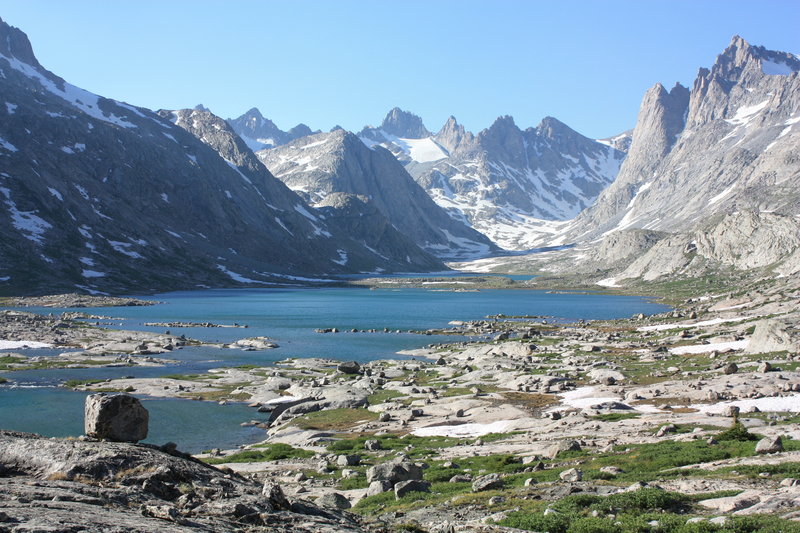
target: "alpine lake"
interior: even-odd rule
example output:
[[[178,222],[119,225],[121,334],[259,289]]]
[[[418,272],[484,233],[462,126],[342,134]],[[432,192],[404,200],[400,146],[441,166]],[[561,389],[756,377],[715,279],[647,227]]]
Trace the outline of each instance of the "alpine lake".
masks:
[[[154,306],[68,309],[28,308],[23,310],[44,314],[72,311],[114,317],[103,326],[129,330],[149,330],[216,343],[229,343],[247,337],[266,336],[280,346],[274,349],[251,351],[203,346],[182,348],[165,355],[176,362],[165,366],[150,366],[56,369],[2,373],[8,382],[0,386],[0,428],[30,432],[56,437],[83,435],[83,410],[86,393],[62,387],[67,380],[107,379],[126,376],[139,378],[202,373],[214,368],[248,365],[268,366],[288,358],[314,357],[364,362],[378,359],[405,358],[398,351],[420,348],[430,344],[464,341],[468,337],[427,335],[407,332],[447,327],[450,321],[482,320],[491,315],[522,316],[541,316],[556,322],[630,317],[637,313],[652,314],[665,311],[669,307],[635,296],[549,292],[529,289],[495,289],[475,291],[433,290],[422,288],[353,288],[221,289],[163,293],[143,298],[162,302]],[[241,424],[264,416],[242,403],[220,403],[142,396],[143,405],[150,411],[150,430],[147,441],[158,445],[172,440],[182,450],[193,453],[212,448],[229,448],[264,440],[266,430]],[[149,323],[206,322],[244,327],[183,328],[144,326]],[[56,354],[65,350],[26,350],[27,354]],[[319,328],[338,328],[339,334],[321,334],[314,331]]]

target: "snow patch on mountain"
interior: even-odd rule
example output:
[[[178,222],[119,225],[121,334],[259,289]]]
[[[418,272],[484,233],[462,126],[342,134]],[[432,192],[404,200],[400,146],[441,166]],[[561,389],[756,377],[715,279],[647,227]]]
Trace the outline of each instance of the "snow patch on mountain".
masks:
[[[15,146],[1,137],[0,138],[0,148],[2,148],[10,152],[17,152],[18,150]]]
[[[125,128],[135,128],[135,125],[112,113],[103,111],[100,107],[100,97],[63,81],[60,86],[32,66],[20,61],[14,57],[10,57],[0,54],[0,58],[5,59],[11,68],[20,72],[29,78],[36,80],[45,89],[91,117]],[[118,104],[112,100],[105,100],[111,104]]]
[[[246,277],[238,273],[229,270],[223,265],[218,264],[217,267],[219,270],[228,276],[235,281],[242,283],[261,283],[261,282]]]
[[[441,160],[449,157],[448,152],[431,137],[427,137],[418,139],[406,138],[401,138],[390,134],[382,130],[378,130],[379,134],[383,137],[384,141],[377,141],[365,136],[360,136],[361,141],[368,147],[372,148],[377,145],[392,150],[392,147],[396,147],[404,154],[413,161],[417,163],[427,163]]]
[[[734,116],[729,119],[724,120],[730,124],[737,125],[745,125],[751,120],[762,110],[768,105],[769,101],[768,99],[757,104],[749,106],[742,106],[738,108]]]
[[[5,198],[4,202],[7,208],[13,227],[22,233],[24,237],[40,245],[44,242],[44,233],[53,227],[52,225],[36,215],[34,211],[20,211],[17,207],[16,203],[11,199],[11,193],[9,189],[0,187],[0,192]]]

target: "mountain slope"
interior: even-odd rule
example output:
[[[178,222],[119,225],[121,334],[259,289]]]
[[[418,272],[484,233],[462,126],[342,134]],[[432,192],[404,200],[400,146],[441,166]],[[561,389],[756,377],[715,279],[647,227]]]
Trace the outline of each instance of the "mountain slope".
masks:
[[[439,205],[445,208],[453,217],[469,224],[506,249],[522,250],[532,247],[544,236],[549,235],[592,202],[614,178],[625,155],[608,142],[602,143],[582,136],[554,118],[548,116],[535,128],[520,130],[511,117],[501,117],[489,128],[473,136],[451,116],[437,134],[429,135],[417,116],[394,109],[387,116],[380,128],[364,128],[358,135],[367,146],[383,146],[391,151]]]
[[[465,225],[449,217],[408,174],[403,167],[388,151],[378,148],[370,151],[355,135],[342,130],[314,135],[302,138],[280,147],[261,151],[257,154],[271,172],[294,190],[302,194],[312,205],[320,203],[329,194],[339,192],[364,196],[403,234],[427,251],[439,257],[453,259],[484,255],[495,248],[486,237]]]
[[[293,228],[299,225],[311,225],[314,234],[331,234],[342,243],[333,262],[342,266],[349,264],[369,264],[375,260],[375,254],[387,263],[377,267],[380,272],[388,268],[413,271],[444,270],[444,266],[438,259],[422,250],[404,235],[398,232],[378,210],[357,198],[344,194],[329,195],[324,202],[317,205],[318,209],[298,205],[299,197],[282,182],[274,178],[266,168],[227,123],[209,112],[185,109],[177,111],[162,111],[158,113],[171,120],[217,151],[228,164],[238,169],[244,178],[267,183],[271,188],[269,198],[281,204],[295,204],[293,211],[283,212],[280,222]]]
[[[67,83],[38,64],[25,33],[0,21],[0,91],[4,98],[0,110],[0,236],[0,293],[74,290],[127,292],[216,286],[263,281],[281,281],[296,276],[319,276],[327,273],[409,269],[405,259],[400,263],[380,256],[355,241],[337,239],[301,201],[266,171],[244,171],[236,165],[253,163],[224,160],[217,151],[155,112],[97,96]],[[352,259],[343,264],[341,250]]]

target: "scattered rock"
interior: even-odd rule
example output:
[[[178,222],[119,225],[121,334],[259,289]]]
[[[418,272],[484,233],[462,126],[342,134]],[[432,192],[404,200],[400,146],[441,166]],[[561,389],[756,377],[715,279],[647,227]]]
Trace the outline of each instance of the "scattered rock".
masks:
[[[337,458],[337,466],[358,466],[361,462],[361,456],[354,454],[346,454],[344,455],[339,455]]]
[[[668,425],[661,426],[656,434],[656,437],[662,437],[670,433],[674,433],[677,431],[677,427],[673,424],[666,424]]]
[[[281,487],[273,482],[266,481],[262,489],[262,494],[275,509],[288,510],[290,505]]]
[[[582,471],[575,468],[570,468],[560,473],[559,477],[562,481],[571,482],[578,482],[582,480]]]
[[[740,410],[738,406],[733,405],[729,405],[724,408],[722,415],[730,418],[735,418],[739,416]]]
[[[570,451],[581,451],[580,443],[574,440],[564,440],[558,442],[554,444],[549,448],[547,453],[547,457],[551,459],[555,459],[560,453]]]
[[[365,495],[368,497],[383,493],[392,490],[392,482],[385,480],[375,480],[370,483]]]
[[[423,475],[422,468],[413,463],[404,461],[398,462],[391,462],[379,464],[371,467],[367,470],[367,479],[369,482],[383,480],[388,481],[394,484],[401,481],[414,480],[421,480]]]
[[[783,447],[782,440],[780,436],[773,437],[766,437],[760,440],[757,444],[755,450],[756,454],[768,454],[777,453],[783,451]]]
[[[352,375],[359,374],[361,371],[361,366],[358,362],[354,361],[347,361],[337,364],[337,370],[342,373]]]
[[[476,478],[472,485],[472,492],[478,492],[503,488],[504,483],[500,475],[496,473],[492,473]]]
[[[316,503],[321,506],[331,508],[343,510],[348,509],[352,506],[349,500],[343,495],[337,492],[329,492],[317,498]]]
[[[108,395],[104,393],[88,395],[85,402],[85,433],[90,437],[120,442],[137,442],[146,438],[148,433],[149,414],[138,399],[127,394],[120,394]]]
[[[624,473],[624,470],[616,466],[606,466],[601,468],[600,467],[600,472],[610,475],[616,476],[617,475]]]
[[[398,482],[394,487],[396,499],[400,499],[409,493],[414,492],[430,492],[431,483],[419,480],[409,480]]]

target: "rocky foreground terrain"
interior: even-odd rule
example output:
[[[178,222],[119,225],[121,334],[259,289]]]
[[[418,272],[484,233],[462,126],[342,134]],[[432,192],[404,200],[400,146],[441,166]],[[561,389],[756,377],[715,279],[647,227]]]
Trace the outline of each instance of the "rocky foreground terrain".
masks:
[[[218,368],[206,374],[147,379],[125,379],[82,385],[84,389],[129,391],[133,394],[249,402],[253,409],[252,423],[266,429],[264,442],[234,450],[209,450],[196,458],[222,469],[217,471],[174,452],[164,460],[153,457],[163,451],[137,445],[53,440],[6,434],[0,457],[6,495],[0,509],[10,531],[35,517],[32,508],[58,508],[66,523],[87,506],[107,506],[135,531],[155,522],[164,531],[189,527],[223,530],[293,527],[299,530],[444,531],[800,531],[800,313],[800,281],[784,280],[779,284],[770,281],[690,298],[666,314],[620,320],[557,325],[542,317],[492,317],[476,322],[453,322],[447,330],[429,332],[432,340],[447,342],[446,334],[472,334],[481,341],[435,344],[399,359],[358,363],[316,359],[293,359],[265,368]],[[74,466],[77,457],[109,457],[124,456],[123,467]],[[275,504],[259,490],[277,485],[292,504]],[[353,335],[359,333],[322,331],[318,334]]]
[[[353,519],[335,511],[326,510],[312,504],[287,499],[278,486],[271,484],[262,485],[228,470],[222,471],[184,455],[167,446],[161,448],[127,443],[98,442],[87,439],[68,440],[46,439],[30,434],[0,431],[0,531],[111,531],[115,532],[242,531],[289,531],[298,532],[361,531]]]

